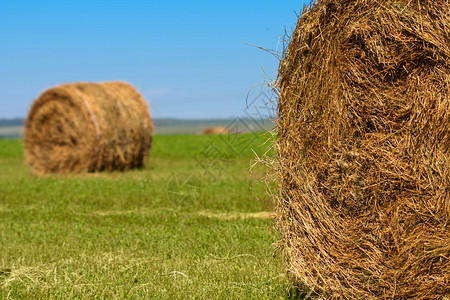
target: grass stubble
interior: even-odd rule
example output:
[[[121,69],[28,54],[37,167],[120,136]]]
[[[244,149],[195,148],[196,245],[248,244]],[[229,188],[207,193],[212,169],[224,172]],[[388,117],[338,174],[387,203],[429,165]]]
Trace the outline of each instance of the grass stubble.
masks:
[[[265,136],[243,135],[249,142],[247,150],[235,151],[218,136],[155,136],[155,146],[146,168],[125,172],[87,173],[70,175],[34,177],[22,161],[24,144],[19,140],[0,140],[0,219],[0,299],[29,299],[48,298],[54,299],[83,298],[116,299],[120,298],[147,299],[223,298],[244,299],[285,298],[289,292],[290,284],[273,246],[275,234],[272,230],[271,199],[265,183],[259,180],[268,169],[259,165],[248,171],[254,157],[252,149],[261,156],[266,150]],[[175,190],[183,199],[182,204],[168,193],[169,183],[179,174],[189,174],[201,183],[201,192],[189,194],[189,186]],[[212,146],[220,149],[224,168],[202,167],[210,158],[201,155]]]

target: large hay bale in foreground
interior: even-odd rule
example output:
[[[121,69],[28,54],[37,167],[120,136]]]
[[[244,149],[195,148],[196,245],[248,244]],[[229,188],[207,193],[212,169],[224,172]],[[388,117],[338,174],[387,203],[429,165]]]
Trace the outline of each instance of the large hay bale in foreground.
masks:
[[[84,83],[64,84],[45,91],[33,104],[26,121],[24,138],[26,159],[36,173],[108,170],[122,170],[142,166],[145,161],[152,142],[153,126],[146,102],[132,86],[122,82],[110,82],[106,83]]]
[[[301,14],[279,71],[278,84],[280,92],[277,123],[278,179],[280,192],[277,209],[277,222],[290,271],[297,282],[313,287],[328,299],[440,299],[450,291],[450,2],[418,0],[319,0]]]

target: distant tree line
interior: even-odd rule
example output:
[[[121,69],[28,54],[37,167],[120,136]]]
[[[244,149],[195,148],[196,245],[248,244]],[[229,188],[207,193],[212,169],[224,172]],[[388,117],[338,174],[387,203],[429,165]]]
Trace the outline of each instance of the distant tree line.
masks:
[[[26,121],[22,118],[15,118],[13,119],[0,119],[0,127],[13,126],[20,126],[24,125],[24,121]]]

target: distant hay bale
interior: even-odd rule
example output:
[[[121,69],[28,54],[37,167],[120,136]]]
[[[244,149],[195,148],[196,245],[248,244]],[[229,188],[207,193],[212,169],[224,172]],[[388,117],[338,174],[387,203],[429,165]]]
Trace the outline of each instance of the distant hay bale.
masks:
[[[216,126],[218,127],[209,127],[204,129],[202,133],[203,134],[229,134],[229,130],[225,127],[221,126]]]
[[[153,125],[146,102],[132,86],[122,82],[108,82],[106,83],[84,83],[64,84],[45,91],[33,104],[26,120],[24,139],[26,160],[31,166],[33,171],[37,173],[111,170],[120,170],[143,166],[152,143]]]
[[[277,135],[277,175],[280,192],[277,203],[277,224],[282,236],[281,242],[288,261],[288,267],[296,282],[305,284],[330,299],[441,299],[450,292],[450,1],[372,0],[318,0],[300,16],[286,53],[279,67],[278,86],[280,94],[278,106]]]

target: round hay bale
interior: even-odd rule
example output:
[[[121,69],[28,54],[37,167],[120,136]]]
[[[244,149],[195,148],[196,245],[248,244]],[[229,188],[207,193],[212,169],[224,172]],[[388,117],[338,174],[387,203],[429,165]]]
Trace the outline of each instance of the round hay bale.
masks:
[[[209,127],[204,129],[202,133],[203,134],[229,134],[229,130],[225,127],[221,126],[216,126],[218,127]]]
[[[440,299],[450,291],[450,1],[373,0],[319,0],[303,10],[279,68],[278,83],[279,93],[277,132],[277,177],[280,191],[277,203],[277,225],[281,233],[281,244],[288,262],[288,268],[297,282],[313,288],[328,299]]]
[[[143,166],[152,143],[153,125],[146,102],[136,90],[128,84],[121,82],[108,82],[106,83],[82,83],[64,84],[45,91],[33,104],[26,120],[24,139],[26,160],[36,173],[90,171],[113,170],[121,170]]]

